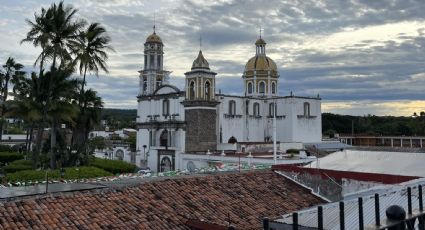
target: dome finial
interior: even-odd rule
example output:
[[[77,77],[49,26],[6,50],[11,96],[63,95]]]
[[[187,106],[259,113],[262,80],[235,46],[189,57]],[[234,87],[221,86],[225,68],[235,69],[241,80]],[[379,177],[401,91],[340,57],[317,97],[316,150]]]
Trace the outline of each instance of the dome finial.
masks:
[[[260,40],[262,37],[262,28],[260,24],[259,35]]]
[[[201,34],[199,38],[200,50],[202,50],[202,36]]]
[[[156,31],[155,32],[156,26],[156,10],[154,13],[154,17],[153,30],[154,35]]]

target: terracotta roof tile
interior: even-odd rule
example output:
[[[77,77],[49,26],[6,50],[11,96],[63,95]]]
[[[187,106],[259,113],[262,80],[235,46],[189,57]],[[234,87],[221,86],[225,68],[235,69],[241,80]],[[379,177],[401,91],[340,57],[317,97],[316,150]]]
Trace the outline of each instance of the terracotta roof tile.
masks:
[[[34,198],[17,201],[0,203],[0,229],[25,229],[30,226],[34,229],[173,229],[191,229],[186,223],[190,220],[202,220],[207,223],[220,226],[228,226],[229,222],[238,229],[260,229],[262,217],[274,217],[324,202],[309,191],[286,178],[271,171],[266,170],[243,173],[234,173],[200,177],[167,179],[162,181],[148,182],[133,187],[117,190],[109,190],[96,193],[84,192],[55,196]]]

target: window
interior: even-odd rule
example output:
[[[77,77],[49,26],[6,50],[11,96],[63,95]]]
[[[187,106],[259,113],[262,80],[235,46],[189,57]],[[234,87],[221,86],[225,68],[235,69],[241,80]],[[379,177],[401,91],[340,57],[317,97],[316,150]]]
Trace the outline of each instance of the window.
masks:
[[[233,136],[229,138],[228,143],[231,144],[237,143],[237,139]]]
[[[230,100],[232,101],[229,101],[229,115],[236,115],[236,102],[234,100]]]
[[[143,78],[143,91],[146,92],[147,88],[147,79],[145,78]]]
[[[276,84],[274,81],[272,84],[272,90],[271,88],[272,94],[276,94]]]
[[[168,99],[164,99],[166,100],[163,100],[163,116],[169,116],[170,114],[170,101]]]
[[[259,83],[259,93],[260,93],[264,94],[265,92],[265,84],[263,81]]]
[[[259,102],[258,104],[257,102],[253,104],[253,115],[256,116],[260,116],[260,107]]]
[[[150,56],[150,67],[151,69],[154,68],[154,56],[152,53]]]
[[[157,80],[156,83],[156,89],[157,89],[162,85],[162,81],[161,80]]]
[[[275,110],[276,106],[275,103],[270,103],[269,106],[269,116],[272,117],[275,115]]]
[[[161,66],[161,57],[159,54],[157,57],[157,66],[159,70]]]
[[[210,86],[210,82],[208,81],[206,81],[205,86],[205,99],[209,100],[210,98],[210,89],[211,91]]]
[[[160,146],[164,146],[167,147],[168,145],[168,130],[165,129],[165,131],[164,129],[160,136]]]
[[[252,94],[253,92],[253,87],[251,82],[248,82],[247,89],[248,87],[248,94]]]
[[[195,83],[196,82],[192,81],[191,82],[189,85],[189,99],[193,100],[195,97]]]
[[[304,105],[304,116],[309,117],[310,117],[310,104],[307,102],[305,102]]]

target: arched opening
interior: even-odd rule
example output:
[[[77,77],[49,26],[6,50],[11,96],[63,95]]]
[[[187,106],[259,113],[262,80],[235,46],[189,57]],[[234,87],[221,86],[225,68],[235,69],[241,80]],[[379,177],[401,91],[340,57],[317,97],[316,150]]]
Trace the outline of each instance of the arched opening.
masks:
[[[253,92],[253,86],[251,82],[248,82],[247,87],[248,94],[252,94]]]
[[[124,152],[120,149],[118,150],[117,150],[115,154],[115,158],[118,160],[123,160],[124,158]]]
[[[264,94],[265,92],[265,81],[264,83],[263,81],[259,83],[259,93]]]
[[[170,101],[168,99],[164,99],[166,100],[163,100],[163,116],[169,116],[170,114]]]
[[[229,103],[229,112],[228,110],[229,115],[236,115],[236,102],[234,100],[230,100]]]
[[[275,103],[270,103],[269,106],[269,116],[271,117],[275,116],[275,111],[276,107]]]
[[[233,136],[229,138],[228,143],[231,144],[237,143],[237,139]]]
[[[205,98],[206,100],[210,100],[211,95],[210,91],[211,92],[210,86],[211,86],[209,81],[206,81],[205,86]]]
[[[143,92],[146,92],[147,88],[147,79],[145,78],[143,78]]]
[[[189,85],[189,99],[193,100],[195,97],[195,82],[193,81],[191,81]]]
[[[160,136],[160,146],[164,146],[167,147],[168,145],[168,130],[163,130],[163,131]]]
[[[304,105],[304,116],[309,117],[310,115],[310,104],[307,102],[305,102]]]
[[[271,88],[272,94],[276,94],[276,83],[274,82],[272,82],[272,87]]]
[[[157,89],[162,85],[162,81],[159,79],[157,79],[156,82],[156,89]]]
[[[173,170],[172,169],[172,163],[170,159],[170,157],[166,156],[161,159],[160,170],[161,172],[165,172]]]
[[[253,104],[253,115],[256,116],[260,116],[260,107],[259,102],[258,104],[257,102]]]

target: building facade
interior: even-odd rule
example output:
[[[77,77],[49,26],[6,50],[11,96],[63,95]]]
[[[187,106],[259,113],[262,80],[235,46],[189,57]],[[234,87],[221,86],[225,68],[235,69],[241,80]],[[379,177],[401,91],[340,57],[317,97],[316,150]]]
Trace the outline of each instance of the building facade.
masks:
[[[169,71],[163,70],[163,44],[161,38],[155,32],[146,39],[144,46],[144,69],[139,71],[140,75],[140,89],[138,97],[137,130],[137,157],[136,161],[139,166],[148,166],[154,171],[160,172],[179,169],[183,170],[184,166],[176,166],[181,153],[204,153],[224,150],[236,142],[272,142],[275,137],[278,142],[291,142],[312,143],[321,141],[321,100],[319,96],[313,97],[303,97],[295,96],[291,93],[287,96],[280,96],[278,86],[280,77],[276,63],[266,55],[266,42],[260,37],[255,43],[256,53],[248,61],[243,72],[242,79],[244,83],[244,94],[239,96],[216,93],[216,78],[221,77],[211,69],[207,60],[200,50],[190,69],[185,74],[185,89],[181,90],[169,83]],[[273,123],[276,127],[276,138],[273,134]]]

